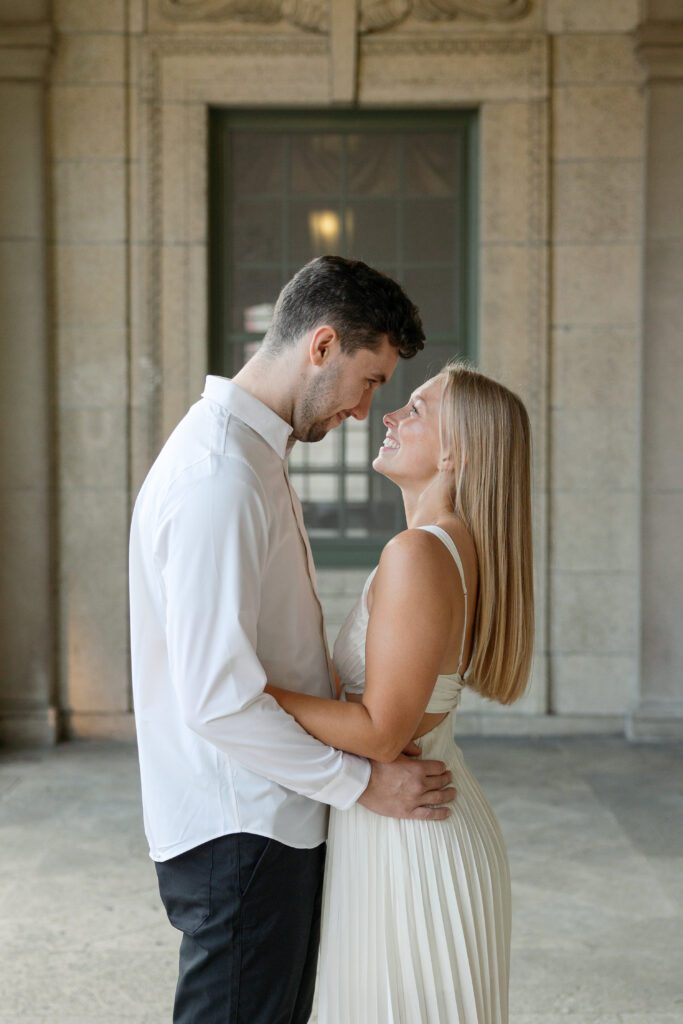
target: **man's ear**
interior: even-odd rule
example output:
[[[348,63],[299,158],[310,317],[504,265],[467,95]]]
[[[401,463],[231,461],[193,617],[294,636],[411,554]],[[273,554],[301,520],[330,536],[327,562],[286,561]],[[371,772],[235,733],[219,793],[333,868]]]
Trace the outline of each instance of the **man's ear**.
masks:
[[[328,325],[323,325],[315,329],[311,337],[309,347],[309,358],[311,363],[315,366],[319,367],[328,361],[332,350],[338,342],[338,336],[336,330]]]

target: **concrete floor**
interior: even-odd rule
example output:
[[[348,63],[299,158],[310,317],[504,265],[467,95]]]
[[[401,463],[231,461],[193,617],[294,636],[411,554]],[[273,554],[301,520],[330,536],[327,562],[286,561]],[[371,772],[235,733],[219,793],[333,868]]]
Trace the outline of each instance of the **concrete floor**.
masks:
[[[683,1019],[683,750],[678,747],[633,745],[617,738],[591,739],[463,739],[460,745],[498,814],[508,844],[513,880],[513,944],[510,1024],[679,1024]],[[0,1024],[168,1024],[171,1019],[178,937],[165,918],[142,832],[136,753],[127,745],[77,743],[38,753],[2,753],[0,761]]]

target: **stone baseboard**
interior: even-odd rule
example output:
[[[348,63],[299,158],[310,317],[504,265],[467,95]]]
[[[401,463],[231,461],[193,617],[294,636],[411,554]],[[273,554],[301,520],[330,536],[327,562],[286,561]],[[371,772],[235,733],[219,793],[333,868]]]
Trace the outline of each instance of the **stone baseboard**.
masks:
[[[462,712],[457,715],[455,731],[457,736],[539,737],[552,736],[568,736],[625,735],[625,721],[623,715],[576,715],[560,714],[552,715],[530,714],[513,714],[503,715],[499,713]]]
[[[676,706],[669,709],[658,707],[641,707],[626,718],[626,735],[629,740],[659,742],[663,741],[674,742],[683,742],[683,708],[680,702],[676,702]]]
[[[58,718],[56,710],[49,708],[34,710],[0,710],[0,748],[29,748],[54,746],[58,739]]]
[[[66,739],[71,740],[85,739],[90,740],[111,740],[125,742],[136,742],[136,737],[134,716],[132,712],[82,712],[70,711],[62,713],[62,733]]]
[[[589,715],[487,714],[476,712],[462,712],[456,716],[456,736],[488,737],[623,736],[632,741],[670,742],[683,740],[683,718],[638,711],[631,715]],[[70,740],[109,740],[134,743],[136,739],[134,716],[132,712],[89,713],[85,712],[62,712],[60,729],[54,709],[37,712],[0,712],[0,747],[32,747],[53,745],[60,737]]]

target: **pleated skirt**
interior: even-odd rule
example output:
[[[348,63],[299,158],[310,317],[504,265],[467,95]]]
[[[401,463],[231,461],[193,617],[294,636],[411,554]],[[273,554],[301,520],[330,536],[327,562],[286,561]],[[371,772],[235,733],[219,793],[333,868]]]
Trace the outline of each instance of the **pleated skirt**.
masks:
[[[511,899],[509,865],[504,840],[494,813],[453,738],[453,714],[421,740],[423,757],[444,760],[452,770],[457,796],[448,819],[441,822],[398,820],[375,815],[358,804],[348,811],[331,811],[324,890],[316,1024],[507,1024],[511,923]]]

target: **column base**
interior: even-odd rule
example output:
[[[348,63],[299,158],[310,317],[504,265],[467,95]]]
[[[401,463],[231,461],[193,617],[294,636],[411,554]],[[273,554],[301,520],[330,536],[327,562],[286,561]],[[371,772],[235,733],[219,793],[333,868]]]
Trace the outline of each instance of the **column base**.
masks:
[[[110,740],[126,742],[136,742],[134,713],[125,711],[109,712],[93,712],[63,711],[60,716],[61,720],[61,733],[66,739],[73,740],[85,739],[90,740]]]
[[[631,714],[627,716],[626,725],[626,734],[628,739],[636,741],[650,741],[655,742],[670,741],[683,741],[683,701],[645,702]]]
[[[58,739],[58,718],[55,709],[48,708],[35,710],[10,710],[0,709],[0,748],[10,749],[44,747],[54,746]]]

